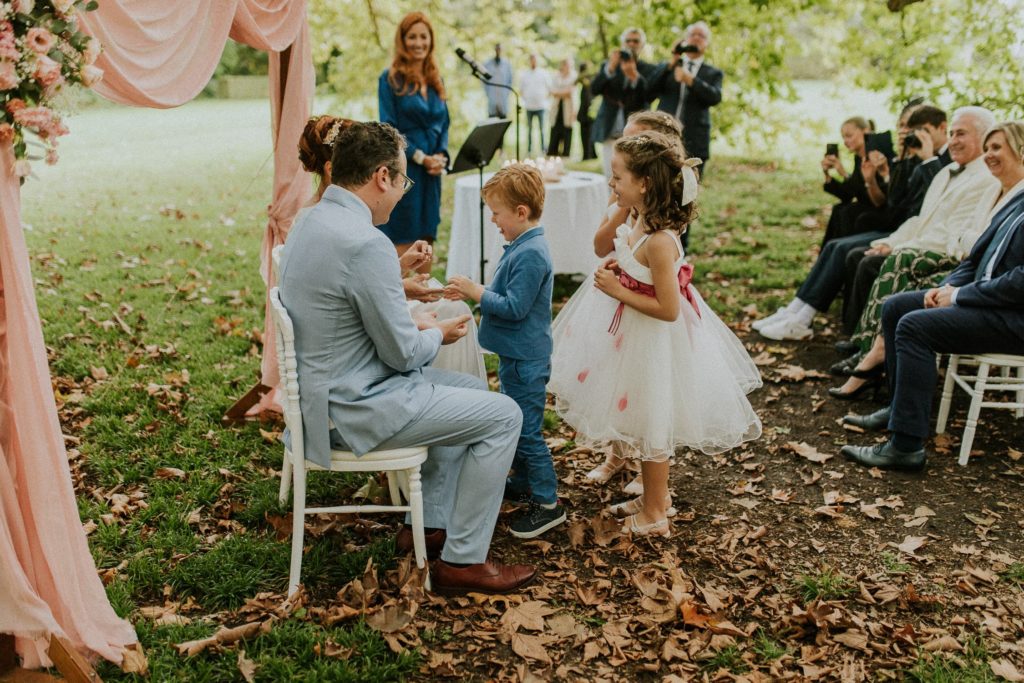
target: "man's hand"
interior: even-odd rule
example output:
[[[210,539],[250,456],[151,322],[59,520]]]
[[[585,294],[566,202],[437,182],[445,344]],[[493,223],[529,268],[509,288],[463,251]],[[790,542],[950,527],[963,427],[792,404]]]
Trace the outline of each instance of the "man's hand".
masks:
[[[465,314],[458,317],[437,321],[435,325],[443,334],[442,344],[446,345],[453,343],[466,335],[468,331],[468,323],[472,318],[470,314]]]
[[[864,167],[864,163],[870,162],[876,175],[886,178],[889,177],[890,173],[888,162],[884,154],[877,150],[873,150],[868,153],[868,159],[862,163],[862,170]]]
[[[935,156],[935,151],[933,142],[931,137],[924,129],[915,129],[914,134],[921,143],[921,147],[915,150],[915,154],[923,161]]]
[[[403,285],[406,297],[408,299],[416,300],[424,302],[431,302],[439,300],[446,290],[443,288],[432,288],[427,285],[430,278],[430,274],[418,274],[403,279]]]
[[[674,77],[677,82],[682,83],[688,86],[692,85],[696,77],[686,69],[684,65],[676,65],[674,69]]]
[[[620,49],[615,49],[610,52],[607,63],[607,67],[609,71],[614,72],[618,67],[621,60]]]
[[[417,311],[412,316],[413,321],[419,330],[438,328],[437,315],[436,311]]]
[[[423,265],[432,261],[433,252],[431,244],[424,240],[418,240],[411,245],[399,258],[401,268],[403,272],[419,269]]]
[[[949,285],[943,285],[942,287],[930,289],[925,293],[924,300],[924,304],[925,308],[937,308],[952,306],[952,295],[956,288]]]
[[[623,74],[630,82],[635,82],[639,75],[636,61],[632,59],[627,61],[622,61],[621,65]]]
[[[877,247],[873,247],[865,251],[865,256],[887,256],[892,253],[892,247],[886,244],[882,244]]]
[[[451,277],[446,288],[445,293],[446,298],[453,299],[463,299],[468,298],[477,301],[481,300],[485,289],[484,287],[463,276],[456,275]]]

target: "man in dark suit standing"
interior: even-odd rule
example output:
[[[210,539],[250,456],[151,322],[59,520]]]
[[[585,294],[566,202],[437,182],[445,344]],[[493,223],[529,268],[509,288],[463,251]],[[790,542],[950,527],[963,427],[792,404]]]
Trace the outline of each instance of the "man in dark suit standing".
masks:
[[[641,60],[640,55],[645,43],[645,34],[640,28],[627,28],[620,36],[620,49],[613,50],[591,82],[591,94],[603,97],[593,124],[592,142],[602,145],[602,159],[605,178],[611,178],[611,158],[615,141],[621,136],[626,120],[632,112],[648,107],[653,98],[649,96],[651,84],[659,69],[658,65]]]
[[[688,26],[683,38],[675,43],[671,59],[660,67],[655,79],[651,99],[659,98],[658,109],[676,117],[683,124],[683,140],[688,157],[697,157],[706,162],[710,156],[711,107],[716,106],[721,101],[722,71],[704,61],[704,54],[711,41],[711,30],[707,23],[700,21]],[[697,168],[699,174],[703,169],[703,164]]]
[[[892,435],[888,442],[871,447],[846,446],[841,450],[845,457],[866,466],[913,471],[922,470],[927,461],[923,444],[930,431],[930,415],[937,379],[935,355],[941,353],[975,354],[986,353],[1024,354],[1024,199],[1023,195],[1013,200],[997,213],[968,256],[937,288],[894,295],[885,304],[883,310],[883,329],[886,351],[886,367],[892,399],[890,407],[865,416],[846,416],[844,422],[868,429],[890,428]]]

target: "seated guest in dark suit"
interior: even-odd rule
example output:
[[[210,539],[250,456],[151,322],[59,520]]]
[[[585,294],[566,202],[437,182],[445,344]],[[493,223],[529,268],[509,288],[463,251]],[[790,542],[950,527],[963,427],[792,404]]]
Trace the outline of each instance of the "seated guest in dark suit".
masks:
[[[894,295],[884,304],[883,317],[887,372],[892,399],[889,407],[865,416],[847,416],[845,422],[867,429],[890,428],[891,440],[876,446],[846,446],[841,450],[845,457],[866,466],[913,471],[924,469],[927,457],[923,442],[930,432],[931,407],[937,383],[936,353],[974,354],[987,353],[1024,354],[1024,194],[997,213],[966,259],[937,288]]]

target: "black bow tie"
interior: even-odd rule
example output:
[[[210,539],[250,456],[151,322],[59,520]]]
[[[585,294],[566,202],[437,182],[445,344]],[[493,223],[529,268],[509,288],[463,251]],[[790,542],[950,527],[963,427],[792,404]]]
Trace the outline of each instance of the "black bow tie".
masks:
[[[950,177],[954,177],[966,170],[966,165],[959,165],[955,168],[950,168]]]

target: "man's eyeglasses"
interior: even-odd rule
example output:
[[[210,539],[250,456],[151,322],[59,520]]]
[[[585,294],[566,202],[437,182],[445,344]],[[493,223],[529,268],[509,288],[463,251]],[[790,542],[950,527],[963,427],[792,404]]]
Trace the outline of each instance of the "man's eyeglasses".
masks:
[[[626,38],[624,42],[638,44],[642,41],[638,38],[634,37],[632,38]]]
[[[403,179],[403,195],[406,194],[411,190],[415,183],[411,178],[404,173],[397,171],[397,172]]]

